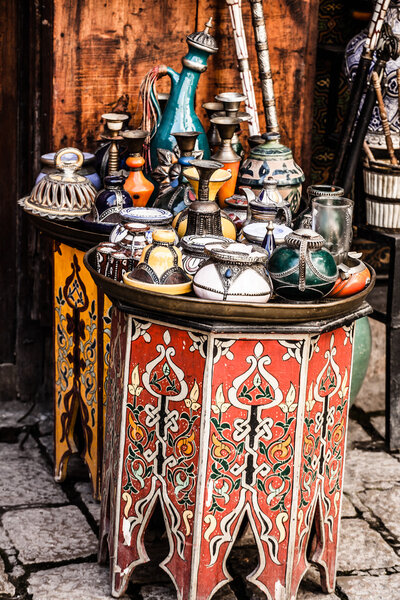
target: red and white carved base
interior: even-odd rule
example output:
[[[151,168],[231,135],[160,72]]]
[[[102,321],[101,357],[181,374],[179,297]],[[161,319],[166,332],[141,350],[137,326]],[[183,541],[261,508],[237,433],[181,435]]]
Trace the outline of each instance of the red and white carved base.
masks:
[[[174,582],[179,600],[207,600],[230,579],[225,565],[244,516],[248,518],[258,547],[259,565],[248,579],[266,593],[269,600],[295,600],[299,584],[311,561],[319,566],[324,591],[334,590],[352,356],[353,324],[322,333],[310,333],[310,329],[295,333],[241,333],[240,326],[220,332],[182,327],[130,315],[114,309],[111,340],[111,358],[106,421],[105,458],[103,476],[100,560],[105,560],[108,546],[111,568],[112,596],[122,595],[136,566],[148,560],[143,541],[147,525],[157,502],[161,504],[170,547],[169,554],[161,565]]]

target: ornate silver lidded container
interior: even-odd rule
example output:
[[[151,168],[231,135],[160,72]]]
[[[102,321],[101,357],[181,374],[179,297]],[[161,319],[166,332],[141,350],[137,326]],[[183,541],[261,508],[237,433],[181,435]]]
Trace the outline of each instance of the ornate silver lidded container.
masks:
[[[222,236],[216,235],[185,235],[180,241],[179,246],[182,252],[182,264],[185,272],[192,276],[197,272],[200,267],[209,257],[206,253],[205,248],[206,245],[224,242],[230,242],[230,240]]]
[[[59,219],[72,219],[85,215],[91,211],[97,191],[88,178],[75,173],[82,166],[84,158],[83,154],[80,150],[68,147],[57,152],[54,159],[58,172],[47,175],[35,185],[29,197],[24,200],[24,206],[27,210],[42,216]],[[63,160],[64,155],[75,156],[75,160]]]
[[[264,303],[270,299],[272,292],[272,283],[266,269],[268,255],[263,249],[238,243],[228,243],[209,244],[205,248],[205,252],[209,255],[209,259],[200,268],[194,276],[193,289],[196,295],[204,299],[237,302]]]
[[[83,152],[84,158],[82,167],[77,172],[77,174],[87,177],[98,191],[102,188],[102,185],[100,177],[96,171],[95,166],[95,155],[87,152]],[[56,173],[59,171],[55,166],[54,161],[56,153],[54,152],[48,152],[50,153],[43,154],[40,159],[42,167],[40,172],[36,178],[35,183],[37,183],[47,175],[52,173]]]
[[[294,301],[308,301],[317,300],[328,294],[334,286],[338,273],[334,258],[323,246],[325,242],[324,238],[315,231],[307,229],[299,229],[286,236],[285,243],[275,250],[269,260],[268,266],[276,294],[286,299]]]

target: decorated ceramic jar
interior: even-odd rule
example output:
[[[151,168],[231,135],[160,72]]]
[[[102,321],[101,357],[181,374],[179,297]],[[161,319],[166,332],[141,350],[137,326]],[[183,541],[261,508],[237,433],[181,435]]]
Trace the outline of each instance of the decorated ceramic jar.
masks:
[[[131,271],[134,267],[137,262],[135,258],[131,256],[130,252],[122,249],[117,250],[109,255],[107,263],[106,276],[119,282],[123,282],[124,275]]]
[[[108,268],[109,260],[112,254],[120,249],[118,245],[114,243],[110,242],[103,242],[98,245],[96,249],[96,268],[99,273],[103,275],[107,276],[107,272]]]
[[[180,241],[179,246],[182,251],[182,261],[184,270],[190,275],[193,276],[204,262],[209,258],[205,251],[205,246],[213,243],[230,242],[230,240],[222,236],[212,235],[205,235],[201,236],[195,235],[189,235],[183,237]]]
[[[104,178],[104,189],[97,194],[92,211],[92,215],[93,221],[99,222],[116,223],[121,222],[121,211],[125,208],[132,206],[132,200],[130,194],[123,189],[124,178],[118,175],[111,175]]]
[[[277,180],[280,194],[290,205],[292,212],[296,213],[300,205],[301,197],[302,183],[305,178],[302,170],[295,162],[291,150],[280,143],[280,137],[278,133],[262,134],[266,142],[252,148],[249,156],[243,163],[240,169],[238,181],[239,185],[257,189],[262,187],[266,177],[271,176]]]
[[[86,177],[92,184],[96,190],[100,190],[102,186],[100,178],[95,168],[95,155],[87,152],[83,152],[83,162],[81,167],[76,170],[76,174]],[[47,175],[59,172],[55,164],[55,160],[56,152],[51,152],[42,155],[40,159],[42,167],[40,172],[36,179],[35,183],[37,183]],[[73,152],[64,155],[64,160],[74,160],[74,153]]]
[[[382,89],[383,99],[392,136],[393,145],[396,149],[400,147],[400,117],[398,109],[398,101],[399,93],[397,79],[397,72],[400,67],[400,57],[395,60],[391,59],[387,61],[385,67],[382,79]],[[367,29],[364,29],[349,41],[345,51],[345,72],[350,82],[354,80],[367,36]],[[378,158],[381,150],[386,155],[386,143],[379,111],[377,103],[373,110],[366,137],[366,140],[369,146],[376,150],[375,155]],[[392,0],[386,14],[385,21],[391,28],[394,35],[398,38],[400,37],[400,0]],[[375,54],[372,65],[374,65],[376,58]]]
[[[192,278],[186,274],[182,266],[182,257],[181,250],[174,245],[175,239],[175,235],[173,230],[160,230],[156,229],[153,233],[153,242],[144,248],[139,263],[132,272],[125,275],[123,280],[126,284],[140,289],[159,292],[174,295],[183,294],[191,291],[192,285]]]
[[[371,275],[367,266],[359,259],[362,254],[353,253],[349,253],[345,263],[339,263],[338,268],[339,274],[333,288],[329,294],[330,297],[341,298],[350,296],[363,290],[371,282]]]
[[[267,253],[261,249],[237,243],[230,243],[209,244],[205,249],[210,258],[200,268],[194,276],[193,289],[197,296],[205,299],[238,302],[265,303],[270,299],[272,292],[272,284],[266,268]]]
[[[34,187],[29,197],[24,200],[24,206],[28,211],[51,218],[62,219],[72,219],[81,217],[91,211],[96,194],[96,190],[89,179],[76,173],[82,166],[84,158],[80,150],[73,148],[65,148],[56,153],[54,161],[57,169],[57,173],[51,173],[42,178]]]
[[[132,222],[127,224],[126,222],[117,225],[112,231],[110,235],[110,242],[116,244],[121,248],[129,253],[130,256],[138,260],[140,259],[143,250],[145,246],[152,242],[152,233],[147,225]]]
[[[247,217],[248,201],[246,197],[242,195],[238,194],[234,194],[234,195],[224,201],[226,206],[225,212],[235,225],[238,233],[239,233],[242,227],[245,222]]]
[[[171,230],[173,217],[170,211],[152,207],[134,207],[126,209],[121,212],[122,221],[139,223],[143,225],[147,225],[152,233],[156,229],[160,229]],[[178,243],[179,239],[177,235],[175,235],[175,243]]]
[[[284,298],[295,301],[311,301],[320,299],[331,291],[336,281],[338,274],[336,263],[330,252],[323,247],[325,239],[314,231],[306,229],[299,229],[287,236],[284,244],[277,248],[269,259],[268,266],[276,294]]]

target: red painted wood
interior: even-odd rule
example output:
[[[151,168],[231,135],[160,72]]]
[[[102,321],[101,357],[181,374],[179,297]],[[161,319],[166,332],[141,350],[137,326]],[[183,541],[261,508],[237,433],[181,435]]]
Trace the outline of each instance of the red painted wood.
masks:
[[[294,599],[300,582],[311,561],[320,567],[324,591],[332,591],[334,587],[342,486],[352,347],[353,325],[320,335],[208,335],[129,317],[115,311],[113,318],[111,379],[127,348],[129,367],[110,390],[113,410],[106,432],[106,456],[103,498],[112,497],[112,502],[105,500],[101,523],[103,558],[107,535],[111,561],[112,595],[123,595],[135,566],[148,560],[143,543],[144,534],[156,502],[161,502],[170,548],[168,556],[161,565],[174,582],[180,599],[207,600],[229,579],[225,561],[236,539],[243,518],[248,517],[258,548],[259,568],[247,578],[271,598]]]

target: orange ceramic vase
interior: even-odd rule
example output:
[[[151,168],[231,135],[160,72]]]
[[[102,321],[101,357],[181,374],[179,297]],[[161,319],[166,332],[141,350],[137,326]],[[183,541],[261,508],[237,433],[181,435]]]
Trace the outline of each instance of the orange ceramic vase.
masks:
[[[226,205],[225,200],[234,195],[237,181],[241,158],[233,149],[232,144],[232,138],[241,121],[239,118],[215,116],[211,118],[211,123],[216,126],[221,139],[221,144],[219,150],[213,155],[212,159],[224,164],[223,169],[231,172],[231,177],[220,189],[218,193],[218,200],[221,208],[225,208]]]
[[[232,163],[224,163],[223,169],[228,171],[231,173],[231,177],[221,188],[218,193],[219,204],[221,208],[227,208],[226,199],[234,195],[236,186],[236,184],[241,160],[236,161],[238,162]]]
[[[130,156],[126,159],[126,163],[130,170],[130,173],[124,184],[124,188],[131,196],[134,206],[141,207],[145,207],[154,189],[154,185],[146,179],[142,171],[143,166],[145,162],[141,156]]]

